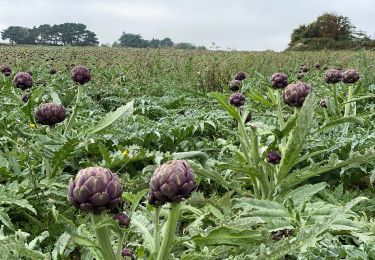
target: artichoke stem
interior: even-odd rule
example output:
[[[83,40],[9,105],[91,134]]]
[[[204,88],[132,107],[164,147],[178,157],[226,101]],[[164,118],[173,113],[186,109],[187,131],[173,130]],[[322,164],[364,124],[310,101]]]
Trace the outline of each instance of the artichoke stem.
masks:
[[[353,94],[353,85],[349,85],[348,95],[347,102],[349,102],[345,104],[345,108],[344,117],[350,116],[350,110],[352,103],[350,101],[352,100]],[[344,130],[342,134],[343,137],[347,135],[348,130],[349,126],[349,123],[346,123],[344,127]]]
[[[83,86],[81,85],[79,85],[76,97],[76,101],[75,105],[73,109],[72,115],[71,115],[67,125],[66,126],[64,133],[65,137],[67,135],[73,126],[75,122],[76,117],[78,113],[78,108],[83,91]]]
[[[155,255],[158,255],[160,247],[160,222],[159,224],[160,210],[161,209],[160,207],[156,207],[155,209],[154,222],[154,239]]]
[[[333,89],[334,101],[335,111],[337,115],[340,114],[339,109],[338,99],[337,88],[337,84],[333,84]]]
[[[108,230],[104,227],[100,227],[95,230],[97,238],[101,251],[103,255],[103,259],[108,260],[116,260],[116,259],[112,246],[110,239]],[[98,223],[103,220],[103,215],[101,214],[91,214],[92,221],[94,225]]]
[[[169,211],[169,214],[163,239],[159,253],[157,257],[157,260],[167,260],[169,255],[170,250],[173,242],[174,242],[174,238],[179,217],[180,209],[180,203],[171,203],[171,207]]]

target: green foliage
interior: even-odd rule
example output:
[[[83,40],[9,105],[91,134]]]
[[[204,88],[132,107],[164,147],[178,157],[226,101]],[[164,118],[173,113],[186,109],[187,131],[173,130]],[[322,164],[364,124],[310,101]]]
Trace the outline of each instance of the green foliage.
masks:
[[[171,246],[171,259],[340,259],[374,259],[374,160],[375,124],[374,85],[375,75],[372,70],[375,56],[372,52],[307,52],[271,53],[189,51],[161,48],[154,50],[123,48],[21,47],[0,47],[0,63],[8,63],[14,71],[33,71],[34,87],[28,91],[29,100],[26,104],[21,100],[22,92],[12,86],[12,77],[0,76],[0,134],[0,253],[7,259],[102,259],[103,250],[97,241],[99,229],[108,230],[114,252],[118,255],[124,247],[130,248],[138,259],[154,259],[156,248],[154,239],[156,209],[147,204],[150,176],[157,166],[172,159],[188,160],[195,173],[198,186],[190,198],[182,202],[175,240]],[[103,166],[118,174],[124,189],[122,204],[92,225],[88,214],[72,207],[66,200],[68,182],[79,170],[89,166]],[[269,87],[269,76],[276,71],[287,72],[290,82],[296,81],[296,72],[302,64],[311,68],[302,80],[312,86],[313,92],[299,109],[290,108],[278,100],[282,95]],[[360,72],[361,80],[353,86],[354,99],[348,101],[348,85],[337,84],[337,106],[334,106],[332,86],[324,84],[324,70],[314,69],[315,62],[328,67],[355,68]],[[67,111],[67,119],[53,128],[33,124],[35,108],[42,103],[51,101],[64,105]],[[228,103],[229,91],[227,84],[239,71],[244,71],[249,75],[241,84],[241,92],[246,96],[245,111],[252,114],[252,122],[245,123],[245,115]],[[91,68],[91,82],[77,88],[70,78],[71,64],[83,64]],[[111,217],[120,212],[126,213],[131,219],[129,228],[122,227]],[[167,204],[159,210],[160,233],[164,234],[169,208]],[[266,157],[269,151],[280,151],[282,159],[281,165],[268,163]],[[342,117],[346,104],[353,104],[348,116]],[[319,107],[319,99],[327,99],[328,109]],[[58,74],[50,75],[48,69],[53,66]],[[160,46],[161,42],[154,38],[152,47]]]

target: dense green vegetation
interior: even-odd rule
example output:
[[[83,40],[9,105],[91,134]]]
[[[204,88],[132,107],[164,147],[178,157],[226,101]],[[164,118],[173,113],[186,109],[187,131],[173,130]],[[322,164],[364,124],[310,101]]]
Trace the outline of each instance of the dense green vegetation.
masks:
[[[154,235],[155,213],[159,211],[161,224],[167,220],[169,203],[159,210],[148,203],[149,181],[156,167],[172,159],[186,159],[195,172],[197,187],[189,199],[180,203],[180,215],[175,239],[171,246],[171,259],[375,259],[375,211],[374,207],[375,111],[375,54],[369,51],[305,52],[228,52],[196,50],[152,49],[44,47],[16,47],[2,46],[0,50],[0,64],[8,64],[12,71],[10,76],[0,75],[1,120],[0,129],[0,219],[2,226],[0,234],[0,254],[6,259],[103,259],[103,248],[98,246],[98,230],[108,228],[114,251],[127,247],[139,259],[155,259],[157,248]],[[119,176],[124,191],[121,205],[107,212],[104,219],[93,225],[88,214],[71,206],[67,199],[69,179],[74,178],[79,170],[91,166],[104,166]],[[281,102],[282,90],[271,89],[270,76],[275,72],[287,73],[290,84],[299,78],[313,89],[300,108],[292,108]],[[68,113],[66,119],[52,128],[35,122],[35,111],[40,104],[49,102],[63,105]],[[326,68],[357,69],[361,79],[355,84],[326,84],[324,78]],[[228,84],[240,70],[248,76],[240,84],[240,90],[246,98],[242,117],[238,109],[227,102],[231,93]],[[21,71],[32,71],[33,87],[24,91],[14,87],[12,82],[15,74]],[[71,80],[71,69],[79,64],[87,66],[91,73],[91,80],[82,86]],[[131,219],[129,228],[120,227],[111,217],[124,211]],[[281,164],[272,164],[265,160],[269,151],[280,151]],[[253,118],[248,124],[244,120],[248,111]],[[319,106],[321,99],[325,100],[327,108]],[[163,237],[165,224],[160,231]]]

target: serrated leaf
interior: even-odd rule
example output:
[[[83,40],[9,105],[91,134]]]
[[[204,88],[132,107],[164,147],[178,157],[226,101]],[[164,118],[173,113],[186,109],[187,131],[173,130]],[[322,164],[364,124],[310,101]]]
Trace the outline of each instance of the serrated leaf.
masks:
[[[292,199],[295,206],[299,206],[302,203],[307,199],[310,198],[317,193],[323,190],[327,185],[327,184],[323,182],[324,183],[313,184],[315,185],[308,184],[301,187],[299,187],[289,192],[283,196],[283,200],[284,202],[289,199]]]
[[[5,213],[1,207],[0,209],[0,221],[6,226],[13,231],[15,230],[15,227],[14,227],[12,222],[9,216],[6,212]]]
[[[79,136],[87,135],[91,135],[96,133],[106,128],[112,124],[121,117],[125,115],[130,116],[133,112],[134,104],[134,100],[133,100],[122,106],[118,108],[117,109],[116,111],[107,113],[108,114],[95,125],[96,126],[89,127],[89,129],[85,129],[84,131],[80,132]]]
[[[264,238],[261,232],[253,230],[244,230],[235,228],[227,227],[219,227],[209,232],[206,236],[198,235],[192,236],[191,240],[199,247],[218,245],[246,246],[253,244],[257,244],[263,241]]]
[[[67,247],[71,239],[71,236],[66,232],[64,232],[58,239],[55,244],[52,253],[52,258],[53,260],[57,260],[58,258],[58,256],[63,255],[66,247]]]

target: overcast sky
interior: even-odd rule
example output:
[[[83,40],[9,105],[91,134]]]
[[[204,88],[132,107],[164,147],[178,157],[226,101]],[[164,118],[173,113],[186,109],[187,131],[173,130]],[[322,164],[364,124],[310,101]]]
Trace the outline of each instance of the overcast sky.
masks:
[[[291,31],[299,25],[313,21],[316,17],[324,12],[334,12],[350,17],[352,23],[372,36],[375,32],[375,0],[248,0],[115,0],[0,0],[0,31],[12,25],[32,27],[42,24],[57,24],[67,22],[78,22],[86,24],[89,30],[94,31],[98,36],[100,43],[112,43],[119,38],[123,30],[127,32],[141,34],[145,39],[169,37],[175,42],[191,42],[197,45],[204,45],[209,47],[213,41],[222,48],[234,48],[238,50],[282,50],[287,47]]]

